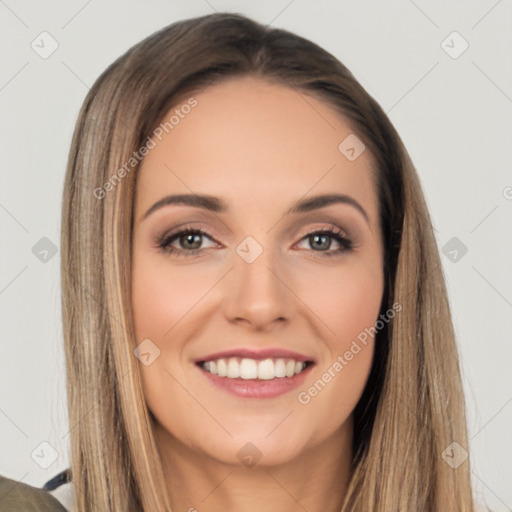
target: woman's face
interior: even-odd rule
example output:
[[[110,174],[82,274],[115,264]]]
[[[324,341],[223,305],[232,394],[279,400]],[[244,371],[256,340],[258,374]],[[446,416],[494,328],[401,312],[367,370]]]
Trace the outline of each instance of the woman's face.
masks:
[[[248,455],[263,465],[288,462],[320,444],[352,434],[351,414],[360,397],[370,370],[375,340],[367,334],[378,318],[383,291],[383,249],[381,245],[377,195],[371,169],[371,155],[358,144],[349,125],[326,104],[301,92],[246,76],[215,85],[172,109],[173,121],[159,132],[138,171],[134,224],[132,289],[133,309],[144,392],[147,404],[157,421],[157,432],[168,442],[225,463],[246,464]],[[207,197],[190,204],[161,200],[172,195]],[[311,201],[315,196],[342,195],[342,200],[325,204]],[[200,366],[201,361],[215,361],[209,365],[215,375]],[[309,361],[303,372],[293,375],[304,366],[300,360]],[[218,353],[231,351],[231,357],[221,358]],[[179,235],[186,227],[197,233]]]

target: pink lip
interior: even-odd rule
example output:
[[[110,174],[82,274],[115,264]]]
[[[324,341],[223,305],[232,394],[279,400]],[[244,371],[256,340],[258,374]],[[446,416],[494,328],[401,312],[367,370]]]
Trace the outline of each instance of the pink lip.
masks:
[[[224,358],[234,357],[249,358],[257,360],[261,360],[269,358],[277,359],[278,358],[293,359],[297,361],[302,361],[304,362],[309,361],[316,362],[313,358],[293,351],[282,349],[264,349],[258,350],[247,348],[239,348],[226,351],[214,353],[204,357],[195,360],[196,363]]]
[[[310,364],[302,372],[291,377],[276,378],[269,380],[248,379],[220,377],[212,374],[199,366],[199,369],[210,381],[215,386],[239,397],[248,398],[270,398],[278,396],[290,391],[298,387],[302,384],[314,365]]]

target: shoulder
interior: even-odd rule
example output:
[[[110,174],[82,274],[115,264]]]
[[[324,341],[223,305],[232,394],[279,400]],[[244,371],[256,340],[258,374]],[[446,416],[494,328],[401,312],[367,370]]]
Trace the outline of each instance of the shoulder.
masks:
[[[45,490],[11,479],[5,477],[0,475],[0,510],[7,512],[66,512],[66,510],[60,502]]]

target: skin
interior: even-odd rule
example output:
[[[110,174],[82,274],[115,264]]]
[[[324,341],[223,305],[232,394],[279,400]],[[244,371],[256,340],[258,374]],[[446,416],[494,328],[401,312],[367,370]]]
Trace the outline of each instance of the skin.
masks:
[[[353,429],[352,412],[361,395],[371,367],[375,340],[371,339],[308,404],[299,403],[297,394],[311,387],[351,345],[358,335],[378,319],[384,284],[383,261],[377,198],[369,150],[350,162],[337,147],[353,130],[327,103],[295,90],[248,76],[212,86],[195,97],[199,104],[146,155],[138,171],[133,236],[132,302],[137,340],[151,339],[161,353],[149,366],[140,365],[146,402],[155,419],[155,435],[161,455],[174,511],[260,510],[285,512],[301,510],[331,512],[340,510],[349,478]],[[286,348],[312,357],[317,361],[303,386],[271,399],[238,398],[213,386],[193,361],[200,357],[236,347]],[[221,198],[229,205],[228,213],[216,213],[185,205],[168,205],[143,218],[148,209],[165,195],[182,193],[207,194]],[[285,216],[284,212],[302,198],[325,193],[347,194],[365,209],[369,221],[350,204],[333,204],[313,211]],[[209,233],[191,240],[177,237],[170,245],[183,254],[182,258],[159,247],[159,238],[186,223]],[[316,242],[307,233],[324,228],[338,228],[355,243],[352,250],[334,253],[341,245],[331,236]],[[254,238],[264,251],[254,262],[248,264],[235,250],[248,235]],[[243,464],[237,454],[249,441],[258,448],[262,456],[252,468]],[[191,247],[201,247],[201,252],[188,257]]]

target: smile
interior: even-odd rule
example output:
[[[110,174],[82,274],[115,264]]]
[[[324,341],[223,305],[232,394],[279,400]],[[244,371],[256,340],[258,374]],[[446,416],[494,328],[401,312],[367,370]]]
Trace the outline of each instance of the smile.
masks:
[[[291,359],[266,359],[257,361],[253,359],[232,357],[228,359],[222,358],[215,360],[198,362],[197,366],[205,377],[215,386],[237,396],[247,398],[272,398],[283,394],[301,385],[314,364],[310,361],[304,362]]]
[[[302,372],[307,366],[309,362],[298,361],[291,359],[277,358],[275,359],[269,358],[262,360],[257,360],[249,358],[242,358],[232,357],[230,358],[221,358],[214,360],[202,362],[201,367],[212,374],[221,377],[247,379],[270,380],[276,378],[289,378]]]

